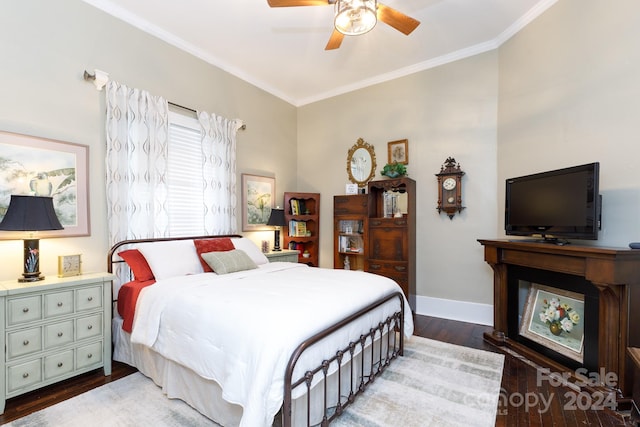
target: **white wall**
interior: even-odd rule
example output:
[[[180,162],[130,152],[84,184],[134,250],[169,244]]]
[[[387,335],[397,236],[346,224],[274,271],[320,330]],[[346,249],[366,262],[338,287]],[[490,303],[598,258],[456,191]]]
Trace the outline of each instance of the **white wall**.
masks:
[[[629,242],[640,241],[640,177],[637,164],[640,157],[640,48],[640,2],[633,0],[609,2],[597,0],[561,0],[500,48],[500,69],[498,137],[498,187],[499,212],[504,209],[504,180],[509,177],[596,161],[600,162],[600,188],[603,199],[603,227],[596,245],[626,247]],[[500,214],[498,229],[503,230],[504,218]]]
[[[318,191],[322,195],[321,218],[321,243],[320,266],[333,267],[332,224],[333,195],[344,194],[347,181],[346,160],[348,150],[360,137],[374,146],[378,165],[375,179],[381,179],[380,171],[388,159],[387,142],[407,138],[409,146],[408,175],[417,182],[417,294],[423,296],[487,304],[492,304],[492,273],[483,260],[483,249],[476,239],[496,237],[497,230],[496,172],[497,168],[496,137],[498,70],[498,53],[494,51],[299,108],[298,131],[299,191]],[[451,220],[446,215],[437,213],[437,181],[435,175],[449,156],[455,157],[466,174],[463,178],[463,203],[467,208]],[[418,300],[418,313],[428,308],[422,309]]]
[[[83,144],[90,146],[90,207],[91,237],[43,239],[41,243],[41,270],[46,276],[57,273],[57,255],[82,252],[85,271],[105,271],[109,246],[106,226],[104,176],[105,141],[104,122],[105,110],[104,91],[98,92],[92,84],[83,80],[84,69],[92,72],[95,68],[109,72],[111,78],[132,87],[143,89],[181,105],[245,121],[248,129],[238,133],[238,198],[240,198],[240,174],[246,172],[276,177],[276,197],[282,199],[283,191],[295,188],[297,169],[289,167],[296,159],[296,112],[295,107],[241,80],[132,27],[79,0],[22,0],[0,2],[0,94],[0,130]],[[0,241],[0,279],[14,279],[22,273],[22,241]],[[250,234],[255,240],[274,239],[271,231]]]

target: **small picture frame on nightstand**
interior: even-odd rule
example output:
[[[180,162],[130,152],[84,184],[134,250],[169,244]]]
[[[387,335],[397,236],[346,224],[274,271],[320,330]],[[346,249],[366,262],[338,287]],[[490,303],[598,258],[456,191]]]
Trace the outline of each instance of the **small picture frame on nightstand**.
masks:
[[[62,255],[58,257],[58,277],[67,277],[80,275],[82,271],[81,265],[82,263],[81,254],[74,254],[70,255]]]

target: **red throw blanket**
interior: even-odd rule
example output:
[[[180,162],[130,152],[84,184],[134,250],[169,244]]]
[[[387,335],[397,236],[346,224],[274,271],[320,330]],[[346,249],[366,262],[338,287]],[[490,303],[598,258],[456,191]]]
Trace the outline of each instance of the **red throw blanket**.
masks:
[[[139,281],[134,280],[134,281],[123,284],[118,293],[117,308],[118,312],[123,319],[122,329],[129,333],[132,331],[132,326],[135,314],[135,310],[138,297],[142,289],[155,283],[155,280]]]

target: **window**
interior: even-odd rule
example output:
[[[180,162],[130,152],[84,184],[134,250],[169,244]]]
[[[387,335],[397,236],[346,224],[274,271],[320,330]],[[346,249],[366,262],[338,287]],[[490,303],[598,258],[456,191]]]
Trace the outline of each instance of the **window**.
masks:
[[[204,235],[204,192],[202,167],[203,161],[203,153],[201,147],[201,127],[196,118],[170,110],[169,115],[169,128],[167,168],[169,232],[170,237]]]

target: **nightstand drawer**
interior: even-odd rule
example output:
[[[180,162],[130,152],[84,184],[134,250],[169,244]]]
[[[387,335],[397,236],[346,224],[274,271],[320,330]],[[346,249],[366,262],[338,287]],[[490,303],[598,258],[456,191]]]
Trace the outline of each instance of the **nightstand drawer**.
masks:
[[[49,318],[63,315],[73,313],[73,290],[68,290],[70,291],[58,292],[44,295],[45,301],[45,318]]]
[[[97,286],[95,287],[83,288],[76,291],[77,293],[76,307],[77,311],[84,311],[98,308],[102,307],[102,295],[103,291],[101,286]]]
[[[44,341],[45,339],[44,347],[47,349],[67,344],[73,342],[74,339],[73,320],[47,325],[45,327]]]
[[[76,322],[77,340],[81,340],[87,338],[98,336],[102,335],[102,312],[97,314],[77,319]]]
[[[98,342],[77,348],[76,361],[76,369],[81,369],[96,364],[102,364],[102,356],[103,352],[102,347],[102,342]]]
[[[13,326],[19,324],[41,319],[42,317],[42,310],[41,303],[42,299],[41,295],[34,295],[36,296],[31,296],[19,298],[12,298],[7,300],[7,326]]]
[[[73,358],[74,350],[71,350],[45,357],[44,362],[44,376],[45,380],[63,375],[72,372],[74,368]]]
[[[21,356],[41,351],[42,349],[42,328],[40,327],[12,332],[7,334],[7,359],[12,359]]]
[[[11,366],[7,369],[7,393],[9,394],[42,381],[42,374],[41,359],[37,359],[17,365]]]

